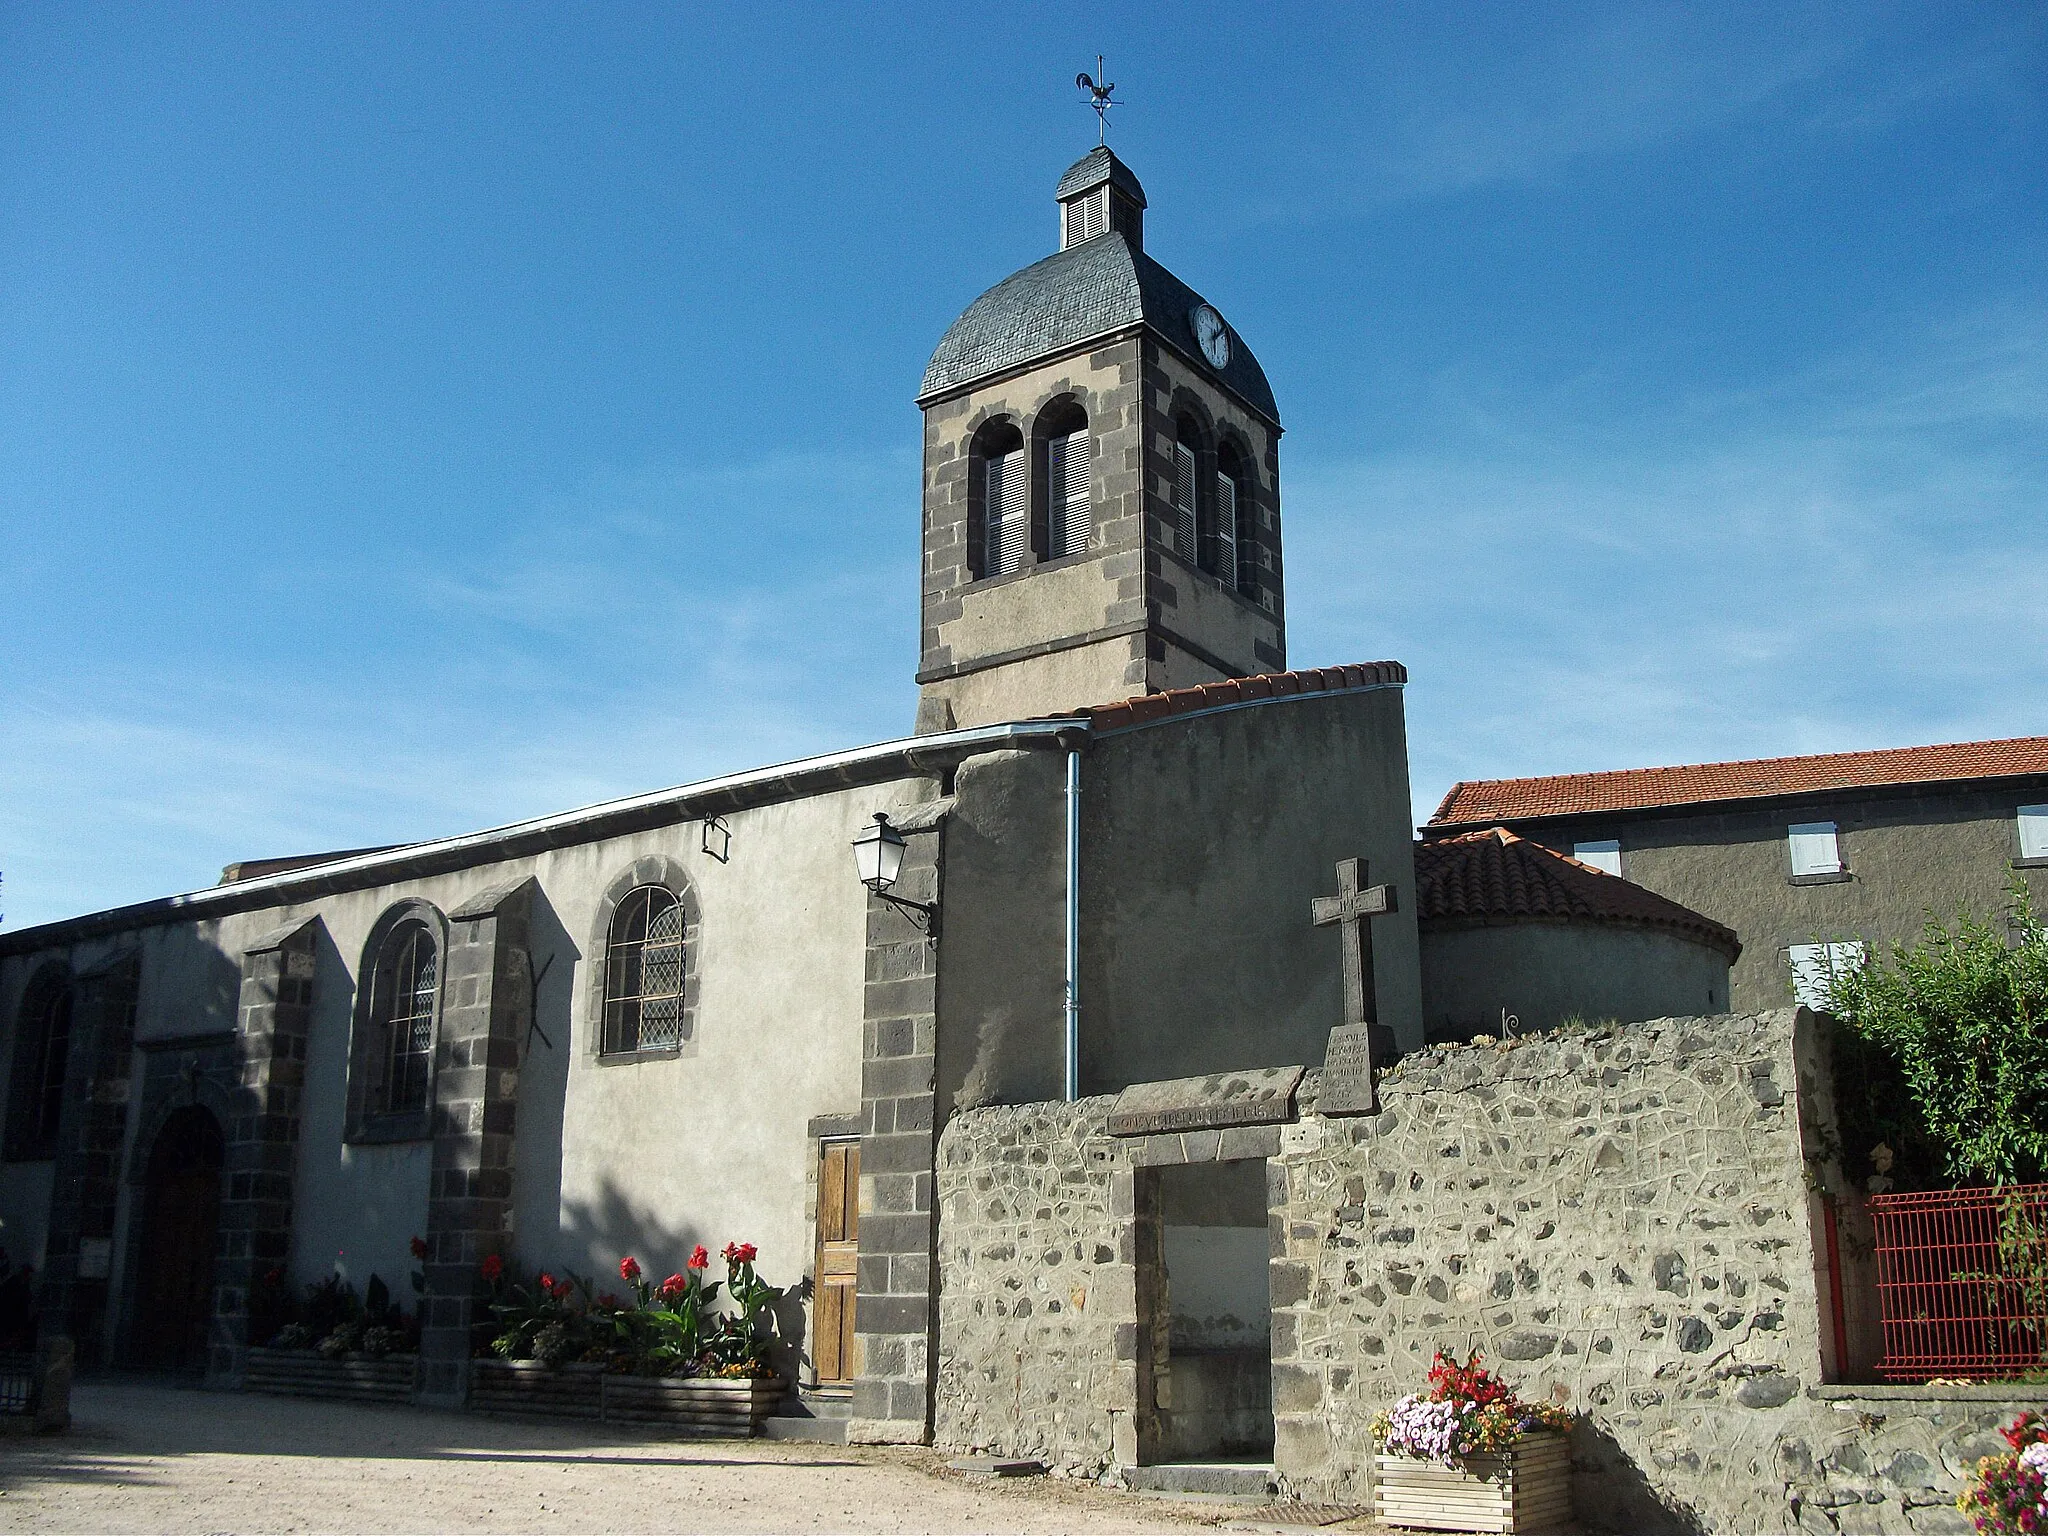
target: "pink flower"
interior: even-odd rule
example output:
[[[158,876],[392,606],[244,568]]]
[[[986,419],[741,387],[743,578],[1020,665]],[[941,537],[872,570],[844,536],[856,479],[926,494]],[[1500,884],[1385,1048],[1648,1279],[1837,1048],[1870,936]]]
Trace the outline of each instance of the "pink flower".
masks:
[[[660,1287],[660,1294],[665,1298],[681,1295],[687,1291],[688,1283],[684,1275],[680,1273],[670,1274]]]
[[[708,1268],[709,1260],[709,1253],[704,1245],[700,1244],[694,1248],[687,1265],[688,1270],[702,1270]]]
[[[757,1256],[757,1248],[751,1243],[742,1244],[729,1242],[723,1252],[723,1257],[730,1263],[751,1263]]]
[[[628,1255],[621,1260],[619,1271],[622,1279],[630,1283],[637,1282],[642,1274],[641,1268],[634,1256]]]

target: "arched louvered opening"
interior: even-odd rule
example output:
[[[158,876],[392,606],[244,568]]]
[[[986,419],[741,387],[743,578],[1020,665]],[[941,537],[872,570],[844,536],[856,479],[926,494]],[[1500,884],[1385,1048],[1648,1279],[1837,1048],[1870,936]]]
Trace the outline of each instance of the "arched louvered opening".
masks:
[[[1256,531],[1255,486],[1250,459],[1241,446],[1226,437],[1217,448],[1213,526],[1206,567],[1226,586],[1254,600],[1257,594],[1258,549]]]
[[[1040,455],[1042,493],[1039,537],[1033,541],[1045,559],[1054,559],[1087,552],[1092,531],[1093,453],[1087,413],[1071,396],[1054,402],[1041,414],[1036,431]]]
[[[602,1052],[608,1054],[674,1050],[681,1044],[685,997],[685,912],[676,895],[662,885],[636,888],[620,904],[612,922],[607,948]]]
[[[969,457],[969,567],[973,580],[1010,574],[1027,565],[1031,548],[1029,470],[1021,430],[1007,419],[999,418],[984,425],[971,441]]]
[[[59,968],[31,984],[20,1012],[6,1136],[6,1156],[16,1160],[38,1160],[55,1157],[74,1016],[74,992],[69,975]]]
[[[1175,553],[1191,564],[1201,565],[1205,498],[1202,483],[1202,466],[1209,454],[1203,430],[1191,416],[1183,415],[1175,421],[1175,440],[1172,453],[1171,494],[1172,515],[1171,542]]]

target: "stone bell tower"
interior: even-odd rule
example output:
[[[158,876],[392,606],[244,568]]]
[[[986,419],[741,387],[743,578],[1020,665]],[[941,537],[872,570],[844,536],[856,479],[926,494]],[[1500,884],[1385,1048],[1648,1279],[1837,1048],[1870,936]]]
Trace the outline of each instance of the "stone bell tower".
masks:
[[[924,413],[923,578],[918,732],[1027,719],[1147,693],[1286,668],[1276,404],[1260,364],[1221,313],[1144,251],[1145,195],[1135,175],[1104,146],[1070,166],[1057,187],[1061,249],[984,292],[948,329],[930,360],[918,402]]]

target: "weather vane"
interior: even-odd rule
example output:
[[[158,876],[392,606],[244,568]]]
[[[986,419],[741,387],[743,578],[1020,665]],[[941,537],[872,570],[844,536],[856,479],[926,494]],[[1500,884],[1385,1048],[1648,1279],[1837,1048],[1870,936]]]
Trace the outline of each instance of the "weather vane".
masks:
[[[1085,71],[1076,76],[1076,85],[1088,92],[1091,99],[1086,104],[1098,115],[1098,146],[1106,142],[1106,117],[1109,110],[1120,103],[1114,101],[1111,96],[1115,86],[1105,78],[1101,78],[1100,84]],[[1103,57],[1098,55],[1097,77],[1104,76]]]

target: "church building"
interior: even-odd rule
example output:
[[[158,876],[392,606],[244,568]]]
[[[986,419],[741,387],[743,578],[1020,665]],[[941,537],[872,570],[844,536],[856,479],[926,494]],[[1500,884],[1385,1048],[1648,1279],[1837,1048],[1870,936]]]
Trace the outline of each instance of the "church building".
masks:
[[[1153,259],[1137,176],[1101,147],[1069,168],[1057,187],[1058,250],[991,287],[944,332],[923,379],[921,702],[907,736],[422,844],[237,866],[210,888],[0,934],[0,1063],[7,1075],[0,1246],[39,1269],[42,1331],[75,1339],[81,1362],[179,1367],[234,1386],[246,1366],[253,1287],[278,1268],[295,1289],[334,1275],[399,1283],[424,1240],[420,1400],[462,1403],[488,1254],[601,1275],[630,1253],[675,1268],[694,1243],[755,1242],[765,1280],[799,1287],[800,1383],[874,1441],[931,1435],[941,1251],[934,1154],[948,1119],[973,1109],[1114,1093],[1133,1085],[1325,1059],[1334,1026],[1370,1026],[1384,1047],[1420,1048],[1429,1007],[1418,915],[1464,928],[1494,920],[1433,851],[1434,910],[1418,901],[1399,663],[1287,670],[1278,405],[1252,349],[1219,308]],[[1674,922],[1602,896],[1604,876],[1573,864],[1569,910],[1500,909],[1501,921]]]

